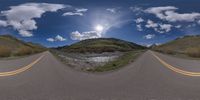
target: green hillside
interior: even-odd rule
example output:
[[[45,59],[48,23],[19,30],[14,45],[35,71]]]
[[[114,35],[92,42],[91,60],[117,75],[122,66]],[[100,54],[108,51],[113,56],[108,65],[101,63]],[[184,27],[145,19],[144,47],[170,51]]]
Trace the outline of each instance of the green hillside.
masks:
[[[31,43],[27,43],[23,41],[19,40],[12,36],[8,35],[1,35],[0,38],[0,57],[18,56],[28,55],[31,54],[41,52],[47,49],[44,48],[44,47],[37,44]]]
[[[136,49],[144,49],[145,47],[135,44],[131,42],[128,42],[123,40],[111,38],[99,38],[95,39],[89,39],[81,41],[77,43],[73,44],[69,46],[59,47],[58,49],[62,51],[69,52],[78,52],[82,53],[89,52],[93,52],[98,53],[105,52],[122,51],[122,52],[125,51],[130,51]]]
[[[186,37],[178,38],[176,39],[167,43],[163,44],[159,46],[155,46],[153,49],[158,51],[170,54],[180,53],[183,54],[187,54],[191,56],[198,56],[196,57],[200,56],[200,36],[184,36]]]

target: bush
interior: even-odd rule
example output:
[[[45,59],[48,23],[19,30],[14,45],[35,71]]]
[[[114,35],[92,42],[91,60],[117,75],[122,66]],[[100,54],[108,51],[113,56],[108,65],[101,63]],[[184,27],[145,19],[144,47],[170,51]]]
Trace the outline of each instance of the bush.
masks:
[[[176,52],[168,48],[165,48],[161,49],[155,49],[156,51],[167,54],[173,54],[171,55],[176,54]]]
[[[0,46],[0,57],[9,57],[11,54],[11,49],[8,47],[4,46]]]
[[[195,57],[200,57],[200,47],[190,47],[192,48],[188,48],[186,49],[186,53],[188,56]]]
[[[32,54],[33,52],[31,48],[29,47],[28,47],[22,46],[24,47],[20,47],[14,55],[16,56],[20,56]]]

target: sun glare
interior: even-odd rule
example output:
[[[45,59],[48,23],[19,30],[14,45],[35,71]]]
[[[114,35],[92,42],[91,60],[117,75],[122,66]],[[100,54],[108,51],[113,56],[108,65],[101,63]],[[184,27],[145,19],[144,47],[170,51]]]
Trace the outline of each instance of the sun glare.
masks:
[[[96,31],[101,32],[105,29],[104,28],[102,25],[97,25],[95,28]]]

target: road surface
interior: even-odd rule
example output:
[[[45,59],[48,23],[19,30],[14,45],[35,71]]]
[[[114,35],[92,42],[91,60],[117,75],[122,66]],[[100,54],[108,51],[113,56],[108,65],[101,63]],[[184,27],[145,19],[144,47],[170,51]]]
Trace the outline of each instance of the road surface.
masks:
[[[51,53],[47,52],[15,60],[0,60],[0,100],[200,100],[200,76],[198,76],[200,69],[200,62],[196,60],[187,60],[173,57],[157,53],[151,51],[147,51],[142,55],[133,63],[119,70],[113,72],[97,74],[85,73],[74,70],[64,65],[55,58]]]

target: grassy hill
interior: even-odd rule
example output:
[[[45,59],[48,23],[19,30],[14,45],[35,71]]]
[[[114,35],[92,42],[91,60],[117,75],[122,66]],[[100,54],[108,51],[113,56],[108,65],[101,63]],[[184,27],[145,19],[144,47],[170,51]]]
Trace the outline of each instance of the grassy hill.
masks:
[[[122,51],[130,51],[136,49],[144,49],[145,47],[135,44],[131,42],[128,42],[123,40],[112,38],[99,38],[95,39],[89,39],[81,41],[77,43],[73,44],[69,46],[59,47],[58,49],[65,52],[78,52],[82,53],[89,52],[100,53],[105,52]]]
[[[184,36],[186,37],[178,38],[176,39],[167,43],[163,44],[162,45],[153,47],[153,49],[164,53],[173,54],[179,53],[182,54],[186,54],[193,57],[200,57],[200,36]]]
[[[9,35],[1,35],[0,38],[0,57],[18,56],[28,55],[31,54],[41,52],[47,49],[44,48],[44,47],[37,44],[31,43],[30,42],[28,43],[25,42],[17,39],[17,38],[14,37]]]

